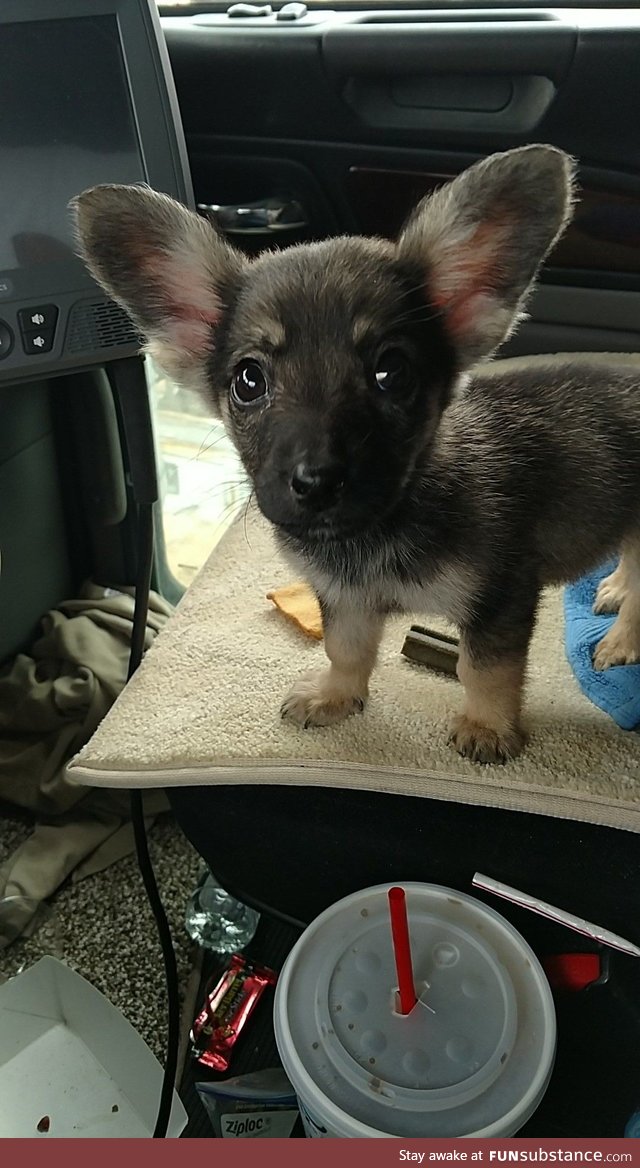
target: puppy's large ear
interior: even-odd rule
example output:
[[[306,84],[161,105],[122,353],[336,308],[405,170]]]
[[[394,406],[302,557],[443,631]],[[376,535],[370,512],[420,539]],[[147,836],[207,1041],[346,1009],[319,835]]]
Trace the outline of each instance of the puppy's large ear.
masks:
[[[71,202],[80,253],[101,287],[126,309],[147,339],[147,349],[163,370],[178,382],[194,384],[203,383],[207,357],[215,341],[215,331],[222,318],[228,295],[245,262],[206,221],[169,197],[142,186],[101,185],[86,191]]]
[[[408,221],[397,243],[398,256],[418,264],[425,273],[425,294],[430,304],[443,313],[445,327],[459,354],[461,369],[490,354],[509,336],[521,316],[524,303],[540,265],[571,217],[575,166],[570,156],[550,146],[535,145],[488,157],[421,202]]]

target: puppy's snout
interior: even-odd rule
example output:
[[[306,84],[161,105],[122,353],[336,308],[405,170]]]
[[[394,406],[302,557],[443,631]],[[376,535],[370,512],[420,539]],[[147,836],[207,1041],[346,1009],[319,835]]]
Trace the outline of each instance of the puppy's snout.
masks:
[[[316,507],[326,506],[333,502],[339,493],[344,483],[344,469],[341,464],[332,461],[321,464],[313,464],[305,462],[299,462],[294,469],[291,478],[291,488],[294,495],[299,502],[306,505]]]

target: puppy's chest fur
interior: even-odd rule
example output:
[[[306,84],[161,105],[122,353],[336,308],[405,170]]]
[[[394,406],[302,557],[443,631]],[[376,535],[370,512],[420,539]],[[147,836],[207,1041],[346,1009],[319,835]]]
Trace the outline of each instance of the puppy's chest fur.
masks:
[[[289,547],[284,548],[287,558],[306,576],[329,609],[340,606],[386,614],[398,613],[439,615],[460,626],[467,623],[473,612],[473,602],[478,586],[478,575],[471,566],[457,559],[438,557],[420,571],[408,571],[402,563],[402,547],[358,548],[345,547],[343,552],[335,551],[330,556],[320,548],[308,555]]]

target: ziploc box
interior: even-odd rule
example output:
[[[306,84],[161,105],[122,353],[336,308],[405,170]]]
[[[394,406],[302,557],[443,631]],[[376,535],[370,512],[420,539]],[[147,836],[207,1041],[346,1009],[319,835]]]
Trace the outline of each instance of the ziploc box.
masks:
[[[24,972],[0,986],[0,1138],[151,1138],[155,1124],[163,1077],[162,1068],[142,1038],[117,1009],[84,978],[53,957],[44,957]],[[187,1115],[175,1092],[167,1136],[177,1138],[187,1123]]]

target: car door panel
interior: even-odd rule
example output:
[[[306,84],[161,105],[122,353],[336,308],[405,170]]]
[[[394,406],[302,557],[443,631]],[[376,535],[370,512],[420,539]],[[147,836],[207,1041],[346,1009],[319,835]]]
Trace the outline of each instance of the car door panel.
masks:
[[[317,142],[335,141],[484,152],[516,145],[532,134],[578,154],[583,161],[630,172],[640,170],[640,141],[631,115],[637,110],[640,87],[636,67],[640,33],[640,13],[629,9],[623,18],[596,11],[560,10],[532,14],[525,9],[513,14],[494,12],[421,12],[419,20],[405,13],[318,13],[293,26],[263,19],[233,21],[223,14],[165,18],[163,22],[187,133],[224,134],[258,139],[279,138]],[[355,108],[348,85],[359,78],[373,78],[399,111],[424,108],[429,93],[433,112],[456,114],[455,124],[417,125],[410,113],[391,139],[388,125],[369,124]],[[521,77],[544,77],[553,84],[554,98],[535,123],[519,130],[501,126],[505,102],[497,99],[494,82],[501,77],[510,86]],[[482,128],[469,121],[472,113],[485,114]]]
[[[572,153],[579,159],[581,192],[574,222],[547,264],[527,322],[504,352],[571,350],[620,351],[640,348],[640,76],[636,68],[640,43],[640,12],[629,10],[622,16],[597,10],[473,10],[465,11],[314,11],[294,24],[279,22],[276,15],[238,20],[221,13],[163,19],[184,122],[198,203],[238,204],[275,196],[297,200],[305,210],[306,229],[235,240],[247,250],[355,231],[393,236],[418,198],[484,154],[533,141],[548,141]]]

